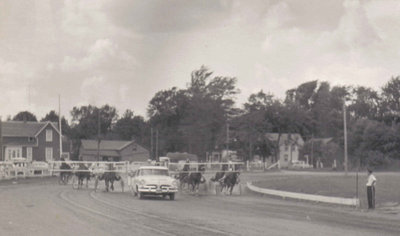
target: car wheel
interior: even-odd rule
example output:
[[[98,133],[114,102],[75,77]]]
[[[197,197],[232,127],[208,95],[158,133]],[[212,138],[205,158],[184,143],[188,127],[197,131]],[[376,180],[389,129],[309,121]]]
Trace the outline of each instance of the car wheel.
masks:
[[[175,198],[175,193],[170,193],[169,195],[169,199],[172,200],[176,199]]]

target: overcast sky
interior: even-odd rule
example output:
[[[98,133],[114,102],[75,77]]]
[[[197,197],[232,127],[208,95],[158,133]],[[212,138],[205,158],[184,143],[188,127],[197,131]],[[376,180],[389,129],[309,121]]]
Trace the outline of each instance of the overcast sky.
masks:
[[[131,109],[137,114],[145,116],[148,103],[157,91],[175,86],[183,89],[190,80],[190,72],[205,65],[218,75],[238,77],[238,86],[241,91],[237,101],[241,105],[250,94],[262,89],[283,99],[285,91],[311,80],[329,81],[333,85],[363,85],[378,89],[392,77],[400,74],[400,1],[314,0],[301,1],[297,0],[245,0],[181,0],[177,1],[159,0],[95,0],[80,1],[76,0],[55,1],[51,0],[1,0],[0,7],[0,114],[3,118],[23,110],[29,110],[41,118],[52,109],[58,110],[58,94],[61,95],[62,114],[68,117],[73,106],[110,104],[117,107],[121,115],[125,109]]]

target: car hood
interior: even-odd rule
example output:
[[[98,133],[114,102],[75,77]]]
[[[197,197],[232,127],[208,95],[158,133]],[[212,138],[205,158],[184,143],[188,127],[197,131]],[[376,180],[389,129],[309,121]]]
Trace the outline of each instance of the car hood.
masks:
[[[138,179],[143,180],[145,180],[146,184],[157,184],[159,185],[166,184],[170,185],[175,179],[172,178],[168,176],[162,176],[151,175],[147,176],[142,176]]]

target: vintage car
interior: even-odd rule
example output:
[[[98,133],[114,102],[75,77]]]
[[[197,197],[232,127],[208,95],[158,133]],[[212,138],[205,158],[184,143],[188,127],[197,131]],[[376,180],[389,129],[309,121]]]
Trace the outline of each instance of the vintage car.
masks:
[[[157,166],[141,166],[129,176],[128,184],[134,196],[137,196],[141,199],[145,195],[161,196],[164,197],[169,196],[170,201],[175,199],[175,194],[178,190],[177,184],[177,180],[169,176],[169,172],[167,167]]]

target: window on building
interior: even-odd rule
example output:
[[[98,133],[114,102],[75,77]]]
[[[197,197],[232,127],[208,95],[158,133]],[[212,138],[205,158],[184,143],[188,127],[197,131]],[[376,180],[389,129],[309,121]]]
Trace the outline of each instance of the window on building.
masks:
[[[288,151],[289,150],[289,146],[287,145],[285,145],[285,151]]]
[[[45,151],[45,155],[46,161],[52,161],[53,159],[53,148],[51,147],[46,147]]]
[[[52,142],[53,140],[53,131],[51,129],[47,129],[46,132],[46,141],[48,142]]]
[[[32,147],[27,147],[27,156],[26,157],[28,161],[32,161]]]
[[[286,153],[284,156],[284,161],[288,161],[288,155]]]
[[[22,147],[6,147],[5,154],[6,152],[6,158],[4,159],[8,160],[11,160],[15,158],[19,158],[22,157]]]

